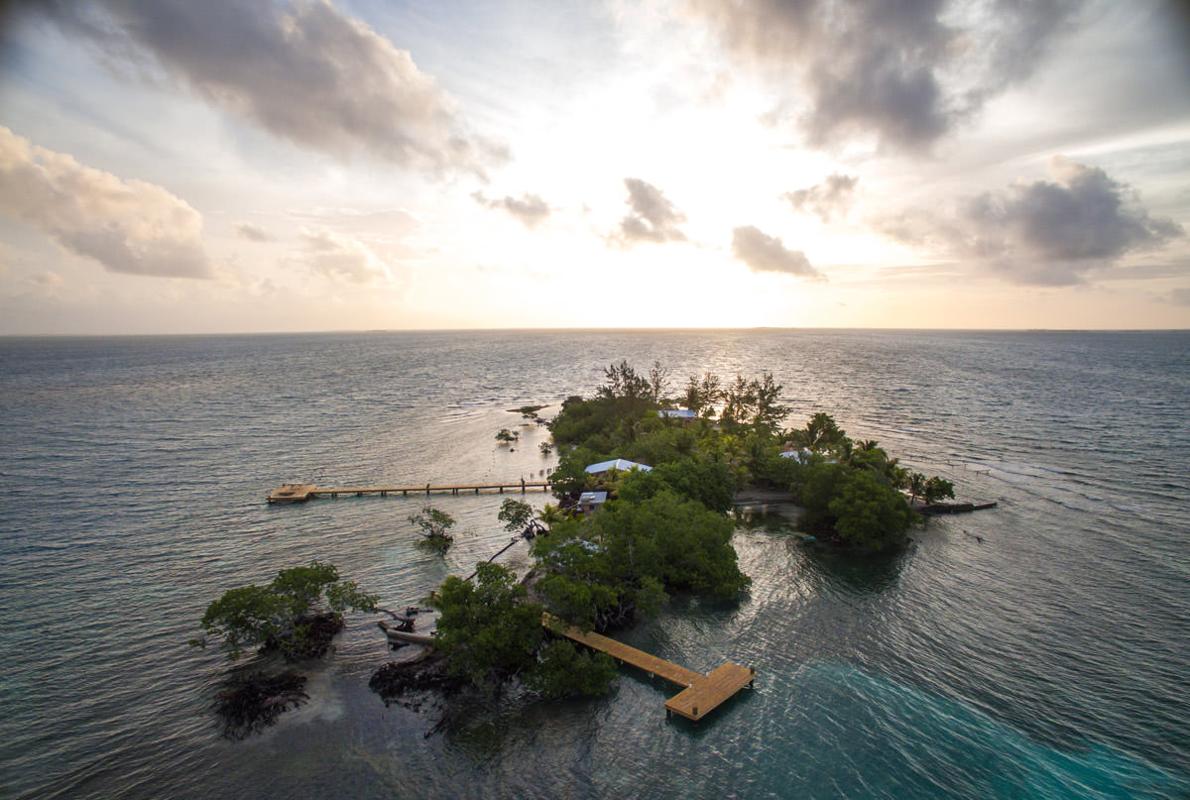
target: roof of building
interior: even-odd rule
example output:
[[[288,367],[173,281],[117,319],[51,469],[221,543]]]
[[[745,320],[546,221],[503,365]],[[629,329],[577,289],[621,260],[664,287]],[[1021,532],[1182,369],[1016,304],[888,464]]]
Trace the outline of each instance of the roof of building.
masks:
[[[579,500],[579,504],[599,504],[605,502],[608,497],[608,492],[604,491],[588,491],[580,494]]]
[[[691,409],[679,408],[677,409],[663,409],[658,412],[660,416],[664,417],[686,419],[692,419],[697,416]]]
[[[651,471],[653,467],[624,459],[618,458],[611,460],[592,464],[584,468],[586,472],[592,474],[599,474],[613,470],[624,471],[628,471],[634,469],[639,469],[643,471]]]
[[[809,450],[803,449],[795,450],[784,451],[779,454],[781,457],[794,459],[801,463],[805,463],[811,454]]]

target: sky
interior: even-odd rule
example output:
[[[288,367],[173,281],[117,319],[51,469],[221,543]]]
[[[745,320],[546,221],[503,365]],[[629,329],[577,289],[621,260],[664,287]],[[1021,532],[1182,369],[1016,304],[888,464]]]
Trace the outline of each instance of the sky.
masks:
[[[395,3],[387,0],[203,0],[0,1],[0,334],[134,334],[396,329],[786,327],[1138,329],[1190,327],[1190,17],[1181,3],[1138,0],[650,0]]]

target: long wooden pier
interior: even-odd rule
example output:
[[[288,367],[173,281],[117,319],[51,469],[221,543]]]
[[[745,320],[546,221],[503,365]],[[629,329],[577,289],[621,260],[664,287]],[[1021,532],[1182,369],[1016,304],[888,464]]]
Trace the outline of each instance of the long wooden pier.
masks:
[[[685,688],[665,702],[667,716],[674,713],[696,722],[702,719],[745,687],[751,686],[755,676],[754,669],[727,662],[705,675],[665,660],[605,636],[566,625],[560,620],[547,613],[543,617],[543,625],[552,631],[592,649],[606,653],[621,663],[631,664],[652,676],[656,675]]]
[[[323,487],[312,484],[285,484],[271,492],[267,497],[268,503],[297,503],[320,497],[327,497],[377,495],[381,496],[396,495],[406,496],[413,495],[447,494],[458,495],[471,493],[517,491],[523,494],[531,490],[549,491],[552,484],[548,481],[520,481],[516,482],[476,484],[452,484],[436,485],[429,483],[422,485],[374,485]]]

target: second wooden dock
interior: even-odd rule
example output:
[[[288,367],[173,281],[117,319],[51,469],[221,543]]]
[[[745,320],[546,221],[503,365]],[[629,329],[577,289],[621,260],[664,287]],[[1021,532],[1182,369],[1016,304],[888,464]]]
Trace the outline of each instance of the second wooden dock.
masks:
[[[508,491],[525,493],[531,490],[549,491],[552,484],[548,481],[521,481],[516,482],[472,484],[376,485],[323,487],[312,484],[290,483],[273,490],[267,497],[268,503],[300,503],[319,497],[327,497],[377,495],[381,496],[396,495],[407,496],[411,495],[450,494],[455,495],[488,492],[504,493]]]
[[[727,662],[706,674],[691,670],[597,633],[582,631],[561,621],[547,613],[543,615],[543,624],[553,632],[598,651],[606,653],[621,663],[630,664],[652,676],[656,675],[685,688],[665,702],[666,714],[674,713],[696,722],[704,718],[716,708],[753,682],[755,675],[754,669]]]

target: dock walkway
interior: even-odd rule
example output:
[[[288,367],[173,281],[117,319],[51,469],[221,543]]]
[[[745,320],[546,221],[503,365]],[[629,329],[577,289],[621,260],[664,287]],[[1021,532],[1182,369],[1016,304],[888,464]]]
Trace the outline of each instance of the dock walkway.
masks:
[[[423,494],[427,495],[448,493],[454,495],[469,493],[518,491],[525,493],[530,490],[540,490],[548,492],[552,484],[548,481],[520,481],[514,482],[476,484],[372,485],[333,487],[323,487],[311,484],[286,483],[266,496],[269,503],[297,503],[320,497],[327,497],[376,495],[383,496],[399,494],[403,496]]]
[[[729,662],[721,665],[706,675],[668,661],[597,633],[588,632],[566,625],[546,612],[543,616],[543,625],[554,632],[590,648],[608,654],[619,662],[632,665],[652,676],[656,675],[685,688],[665,702],[667,717],[671,712],[697,722],[702,719],[716,708],[753,682],[756,670]]]

